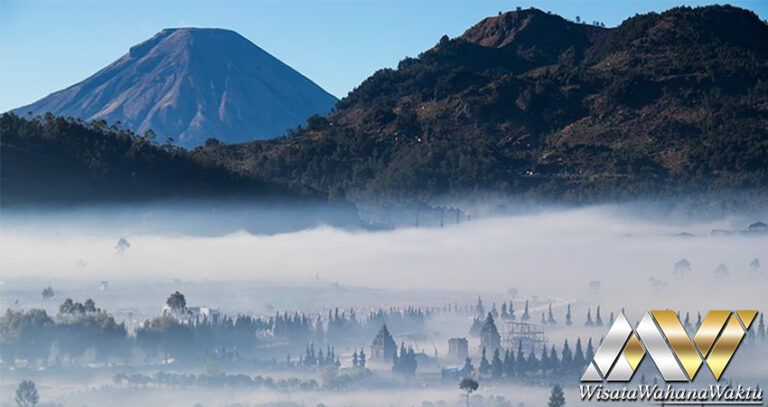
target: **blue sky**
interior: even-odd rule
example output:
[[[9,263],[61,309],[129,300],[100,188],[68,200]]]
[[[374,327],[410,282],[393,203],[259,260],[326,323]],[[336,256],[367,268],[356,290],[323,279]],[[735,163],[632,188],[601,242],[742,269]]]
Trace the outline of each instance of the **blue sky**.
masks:
[[[394,67],[404,56],[413,56],[435,44],[442,35],[456,36],[484,17],[515,8],[533,6],[573,19],[578,16],[587,21],[599,20],[612,27],[631,15],[651,11],[661,11],[677,5],[706,5],[712,1],[611,0],[561,1],[445,1],[430,0],[410,1],[293,1],[187,1],[175,0],[153,1],[132,1],[0,0],[0,112],[30,103],[52,92],[81,81],[127,52],[129,47],[150,37],[163,28],[183,26],[217,27],[235,30],[337,96],[343,96],[376,70],[383,67]],[[729,3],[753,10],[763,19],[768,18],[768,0],[742,0]]]

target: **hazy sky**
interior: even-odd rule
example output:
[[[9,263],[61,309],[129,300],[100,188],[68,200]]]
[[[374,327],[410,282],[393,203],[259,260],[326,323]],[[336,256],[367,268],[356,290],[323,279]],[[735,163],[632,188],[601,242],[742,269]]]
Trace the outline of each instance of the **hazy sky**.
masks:
[[[0,0],[0,112],[30,103],[52,92],[79,82],[126,53],[129,48],[167,27],[190,26],[232,28],[337,96],[342,97],[378,68],[395,66],[404,56],[414,56],[433,45],[444,34],[456,37],[481,18],[520,6],[534,6],[572,19],[578,16],[587,21],[600,20],[610,27],[637,13],[663,10],[676,5],[706,5],[713,1],[627,1],[605,0],[579,1],[364,1],[171,1],[48,1],[30,0],[16,1]],[[761,0],[736,0],[729,3],[753,10],[764,19],[768,17],[768,2]]]

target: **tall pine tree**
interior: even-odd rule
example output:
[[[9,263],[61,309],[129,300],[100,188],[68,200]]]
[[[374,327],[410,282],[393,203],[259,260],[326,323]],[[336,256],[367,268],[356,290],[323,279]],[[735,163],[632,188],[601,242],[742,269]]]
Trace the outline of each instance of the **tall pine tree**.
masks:
[[[503,361],[501,360],[499,348],[496,348],[494,352],[493,358],[491,364],[491,371],[494,378],[502,378],[504,371],[503,365]]]
[[[564,393],[561,386],[559,384],[555,384],[552,389],[550,397],[547,404],[547,407],[564,407],[566,403],[565,400]]]

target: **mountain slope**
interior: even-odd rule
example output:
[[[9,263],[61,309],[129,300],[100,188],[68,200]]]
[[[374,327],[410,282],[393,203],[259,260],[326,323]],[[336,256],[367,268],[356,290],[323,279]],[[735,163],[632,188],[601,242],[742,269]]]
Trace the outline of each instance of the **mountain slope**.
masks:
[[[273,137],[304,122],[310,115],[328,113],[337,100],[311,81],[235,32],[222,29],[178,28],[163,30],[150,39],[131,48],[127,54],[82,82],[52,94],[32,104],[13,110],[18,115],[51,113],[55,115],[90,120],[105,120],[110,124],[118,122],[139,134],[151,128],[163,142],[170,136],[178,145],[189,147],[202,144],[209,137],[231,142]]]
[[[298,200],[302,195],[283,186],[232,173],[224,168],[202,164],[192,159],[187,151],[169,145],[159,146],[128,131],[106,126],[103,122],[89,123],[48,115],[30,120],[7,113],[0,116],[0,201],[3,206],[52,205],[104,202],[122,203],[152,200],[188,198],[220,199],[225,198],[244,198]]]
[[[676,8],[660,14],[638,15],[611,29],[576,23],[533,9],[507,13],[483,20],[456,39],[445,38],[417,58],[405,58],[397,68],[378,71],[337,104],[335,112],[326,117],[312,117],[307,127],[286,140],[210,146],[194,151],[199,159],[228,166],[234,170],[324,190],[343,189],[352,195],[399,195],[423,197],[479,191],[494,191],[537,198],[560,200],[604,200],[666,193],[678,196],[693,191],[720,191],[728,189],[765,189],[768,185],[768,79],[768,26],[753,13],[726,5],[700,8]]]

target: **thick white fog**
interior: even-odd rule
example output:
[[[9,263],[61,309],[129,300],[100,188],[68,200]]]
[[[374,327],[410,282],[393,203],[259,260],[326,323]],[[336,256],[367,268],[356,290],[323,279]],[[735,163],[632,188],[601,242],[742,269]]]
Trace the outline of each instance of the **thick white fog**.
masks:
[[[532,322],[538,322],[551,305],[558,323],[544,326],[545,338],[560,351],[565,340],[599,343],[607,328],[584,325],[586,314],[601,306],[603,320],[623,310],[633,325],[650,309],[673,309],[692,316],[710,309],[768,309],[768,234],[748,225],[766,219],[766,213],[698,220],[666,214],[656,216],[651,209],[635,205],[542,210],[506,216],[464,216],[441,227],[433,220],[428,227],[415,227],[414,212],[403,213],[398,228],[367,228],[358,223],[331,226],[290,210],[273,210],[252,216],[249,210],[207,212],[203,210],[107,209],[14,214],[4,213],[0,233],[0,306],[14,310],[40,308],[55,317],[64,298],[84,301],[87,297],[125,326],[131,341],[136,341],[136,331],[147,320],[158,316],[170,292],[183,291],[189,306],[209,306],[229,315],[274,316],[276,312],[301,312],[314,318],[328,315],[333,308],[356,309],[363,320],[374,307],[444,307],[415,330],[393,328],[393,338],[436,360],[419,366],[416,377],[404,379],[393,374],[391,362],[369,362],[375,373],[343,390],[328,390],[329,374],[355,378],[361,372],[351,367],[352,353],[370,345],[378,326],[361,325],[343,341],[331,342],[341,361],[341,369],[332,371],[272,362],[303,352],[307,339],[269,349],[257,348],[252,359],[222,362],[208,354],[195,362],[166,365],[163,356],[147,353],[108,363],[88,358],[88,350],[78,360],[58,359],[56,348],[44,349],[37,364],[9,363],[0,367],[0,406],[12,405],[14,389],[22,379],[34,379],[47,405],[282,406],[463,406],[466,401],[453,380],[441,378],[441,367],[460,367],[460,361],[447,360],[448,338],[468,337],[470,355],[478,367],[481,341],[471,330],[477,298],[481,295],[487,311],[503,302],[514,302],[518,316],[529,299]],[[550,382],[484,380],[472,406],[532,406],[545,404]],[[293,380],[317,380],[319,390],[278,390],[263,384],[257,389],[205,384],[204,379],[225,373]],[[728,376],[750,384],[768,376],[765,342],[758,342],[735,355]],[[164,383],[119,382],[116,376],[136,373],[134,380],[157,380],[158,374],[198,375],[197,384],[190,386]],[[578,372],[568,372],[565,392],[568,405],[578,404]],[[563,324],[567,306],[573,309],[573,326]],[[52,299],[40,295],[46,285],[56,290]],[[675,264],[684,258],[691,264],[675,272]],[[643,374],[656,375],[648,361]],[[444,312],[447,303],[460,307]]]
[[[44,226],[8,221],[0,234],[0,252],[3,281],[24,278],[122,281],[131,280],[268,281],[274,283],[309,284],[320,281],[348,286],[400,289],[413,288],[505,293],[511,287],[524,296],[556,296],[630,306],[710,307],[727,301],[729,307],[754,307],[766,301],[761,292],[765,287],[764,275],[750,269],[752,259],[768,262],[768,239],[767,235],[711,234],[711,230],[741,230],[748,225],[729,219],[699,223],[675,223],[634,219],[615,207],[595,207],[583,209],[548,211],[528,215],[485,218],[439,228],[402,228],[386,231],[348,230],[325,226],[274,235],[253,235],[241,230],[219,236],[195,236],[171,230],[146,233],[127,230],[111,233],[109,216],[90,220],[88,229],[61,226],[46,234]],[[673,276],[673,264],[684,257],[691,263],[691,272],[681,278]],[[715,269],[725,263],[729,276],[716,276]],[[120,249],[115,247],[120,238],[125,238],[131,247]],[[590,287],[592,280],[601,283],[598,291]]]

